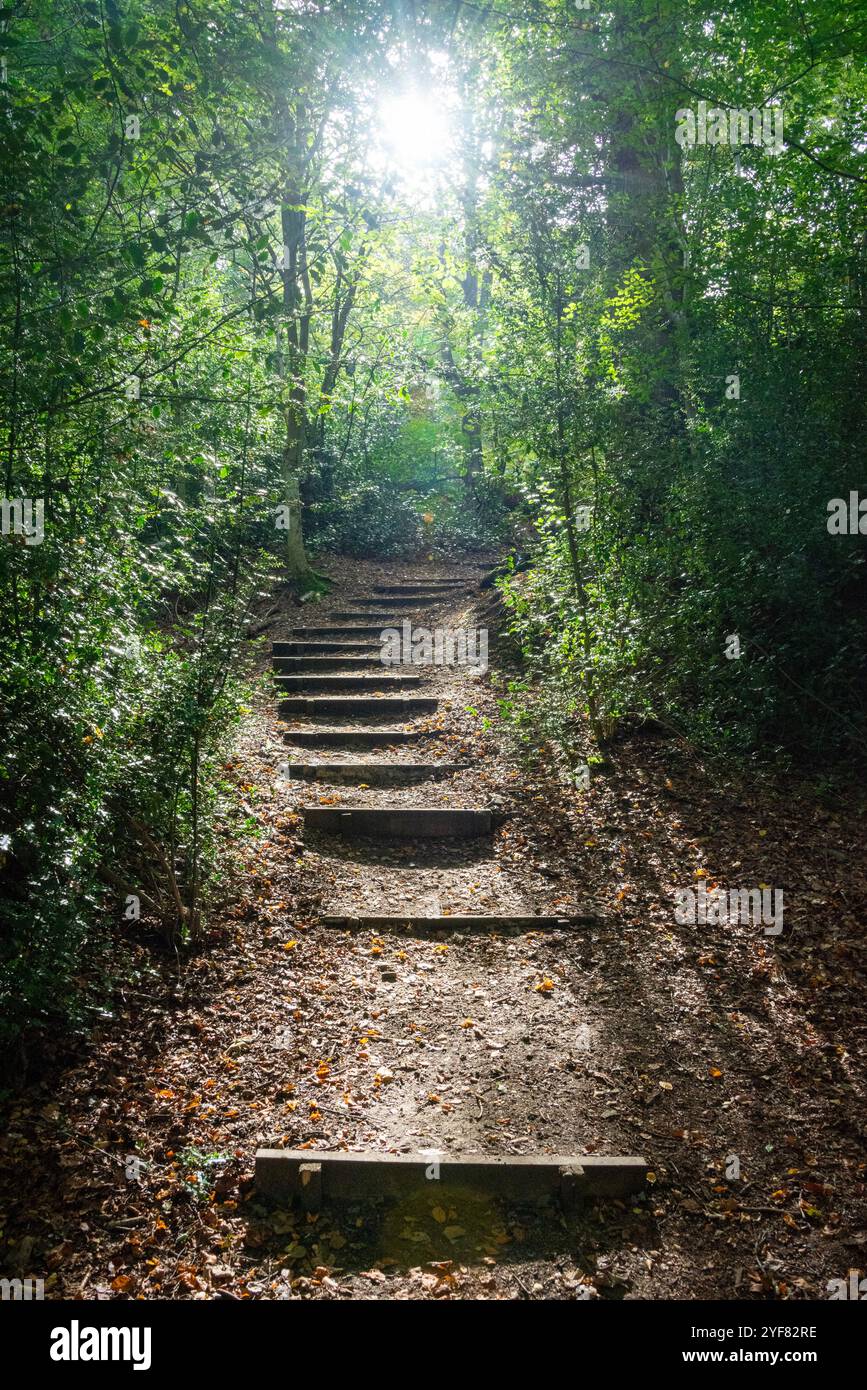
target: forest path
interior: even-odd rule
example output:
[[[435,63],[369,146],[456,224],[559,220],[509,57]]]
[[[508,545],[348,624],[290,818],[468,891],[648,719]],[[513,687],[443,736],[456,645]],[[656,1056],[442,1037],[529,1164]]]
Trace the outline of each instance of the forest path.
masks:
[[[826,1282],[863,1263],[865,1042],[862,1014],[865,809],[861,798],[704,767],[687,746],[656,728],[623,733],[584,791],[564,782],[529,679],[496,648],[491,598],[478,592],[478,566],[423,564],[425,575],[461,579],[460,597],[424,619],[491,627],[491,671],[431,667],[424,678],[439,707],[407,718],[327,716],[329,725],[277,712],[270,647],[298,627],[335,626],[328,613],[355,609],[348,599],[418,574],[418,566],[326,559],[336,590],[313,606],[282,595],[271,631],[250,648],[250,676],[259,689],[225,764],[221,836],[237,864],[229,898],[201,950],[178,962],[133,924],[123,924],[124,981],[103,1017],[9,1108],[0,1182],[8,1268],[47,1278],[46,1297],[157,1298],[826,1298]],[[328,1204],[318,1213],[260,1201],[252,1178],[257,1147],[348,1153],[645,1154],[653,1177],[638,1199],[591,1202],[577,1218],[466,1194],[458,1201],[431,1198],[431,1183],[385,1212],[368,1202]],[[364,841],[304,827],[304,810],[406,809],[420,806],[496,811],[498,825],[466,841]],[[701,879],[737,886],[766,882],[785,891],[785,932],[772,939],[751,925],[678,924],[673,893]],[[481,913],[582,920],[475,930],[456,920]],[[530,700],[525,746],[499,706]],[[298,658],[335,657],[309,632]],[[333,784],[313,780],[310,763],[327,764]],[[418,782],[417,763],[436,764],[437,776]]]
[[[426,668],[424,690],[440,700],[436,711],[387,725],[408,740],[383,745],[367,714],[362,749],[340,747],[359,722],[346,718],[314,757],[328,763],[459,764],[447,777],[392,786],[307,781],[276,782],[263,814],[285,815],[296,856],[295,898],[304,927],[274,974],[290,1026],[287,1063],[267,1062],[272,1080],[291,1071],[293,1091],[283,1107],[267,1106],[256,1128],[256,1144],[315,1151],[644,1155],[653,1163],[646,1197],[589,1206],[577,1229],[554,1210],[542,1218],[486,1206],[473,1218],[421,1192],[410,1221],[403,1204],[384,1226],[362,1207],[341,1216],[340,1288],[351,1297],[385,1272],[382,1296],[527,1296],[768,1297],[784,1288],[819,1289],[848,1259],[844,1239],[858,1224],[863,1070],[850,1062],[853,1005],[858,1008],[859,920],[839,890],[831,857],[855,863],[864,837],[864,805],[833,813],[802,789],[717,775],[668,735],[652,728],[620,740],[584,791],[564,783],[543,728],[531,719],[525,751],[500,709],[527,680],[498,649],[492,626],[492,670],[479,677],[459,668]],[[495,810],[493,834],[460,841],[374,841],[306,829],[304,810],[419,806]],[[769,938],[753,925],[678,925],[674,892],[701,880],[735,885],[768,882],[785,890],[788,924],[783,938]],[[339,582],[322,611],[364,611],[348,601],[419,574],[419,566],[340,562],[332,568]],[[486,625],[491,611],[474,566],[430,566],[425,575],[467,584],[456,604],[426,610],[425,624]],[[288,738],[291,759],[308,760],[321,718],[282,725],[271,705],[264,724],[269,751]],[[481,913],[538,917],[537,923],[480,932],[442,920]],[[431,1270],[447,1264],[457,1283],[439,1284]],[[369,920],[413,916],[412,927]],[[718,1258],[721,1224],[731,1256]],[[344,931],[323,922],[355,918]],[[287,611],[283,639],[299,616]]]
[[[557,1189],[559,1168],[584,1190],[626,1193],[644,1186],[644,1163],[595,1158],[580,1166],[575,1154],[588,1143],[587,1114],[575,1053],[589,1050],[591,1027],[580,989],[561,988],[570,935],[597,922],[593,914],[545,913],[540,903],[551,891],[499,857],[513,818],[479,775],[485,765],[461,742],[462,762],[449,757],[449,742],[463,736],[456,714],[474,712],[472,701],[487,673],[488,632],[472,609],[479,598],[479,568],[449,578],[408,569],[383,572],[326,613],[330,625],[299,626],[271,647],[285,742],[293,746],[301,733],[307,761],[282,766],[288,792],[304,822],[305,844],[318,861],[321,881],[333,885],[317,924],[352,930],[350,949],[360,958],[352,984],[373,998],[366,1012],[376,1014],[354,1051],[335,1049],[321,1063],[323,1090],[338,1094],[348,1122],[341,1147],[380,1159],[374,1174],[367,1162],[354,1176],[380,1188],[405,1179],[411,1197],[417,1177],[401,1154],[436,1154],[435,1180],[427,1191],[431,1209],[442,1211],[450,1183],[449,1160],[492,1153],[501,1185],[513,1184],[522,1195]],[[259,1192],[290,1196],[314,1154],[263,1149],[256,1164]],[[525,1087],[527,1070],[554,1088],[560,1158],[552,1156],[550,1123],[539,1153],[532,1142],[536,1086]],[[530,1104],[525,1123],[516,1122],[512,1097],[519,1069]],[[376,1139],[366,1142],[361,1131],[373,1125]],[[363,761],[352,757],[360,739],[365,750]],[[329,1167],[314,1176],[328,1188]],[[395,746],[396,719],[405,740]],[[316,744],[323,719],[327,742]]]

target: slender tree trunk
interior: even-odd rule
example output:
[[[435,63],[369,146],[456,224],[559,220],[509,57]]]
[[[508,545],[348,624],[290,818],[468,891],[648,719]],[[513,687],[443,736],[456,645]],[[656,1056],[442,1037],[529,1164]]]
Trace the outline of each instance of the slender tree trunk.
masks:
[[[285,136],[287,171],[281,207],[283,294],[282,298],[286,351],[281,357],[284,381],[288,387],[288,399],[285,409],[285,434],[282,461],[284,500],[287,510],[285,534],[285,560],[290,576],[302,581],[314,578],[306,553],[302,520],[301,479],[304,467],[307,426],[306,372],[312,304],[312,293],[307,265],[306,220],[304,204],[302,139],[304,135],[303,108],[292,114],[284,108],[280,124]]]
[[[593,647],[589,600],[584,580],[583,564],[577,537],[573,496],[569,468],[563,381],[563,354],[562,331],[564,301],[559,274],[556,281],[554,353],[556,398],[556,440],[558,469],[573,585],[581,613],[582,646],[584,655],[583,679],[586,693],[587,713],[593,735],[597,740],[601,737],[598,695],[595,684],[592,659]]]

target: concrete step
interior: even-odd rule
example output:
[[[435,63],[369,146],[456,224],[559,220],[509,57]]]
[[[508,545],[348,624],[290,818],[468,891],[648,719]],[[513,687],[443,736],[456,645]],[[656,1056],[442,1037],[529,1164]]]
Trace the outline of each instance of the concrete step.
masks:
[[[272,657],[296,657],[313,655],[334,656],[340,655],[377,657],[381,650],[381,644],[373,641],[354,642],[350,641],[309,641],[282,640],[272,643]]]
[[[291,779],[338,785],[356,785],[385,786],[402,785],[449,776],[467,768],[470,764],[444,763],[318,763],[285,763],[280,766],[281,774]]]
[[[364,656],[354,655],[327,655],[316,654],[293,656],[272,656],[272,669],[276,672],[287,675],[296,672],[308,672],[313,673],[343,670],[348,671],[382,671],[384,666],[380,658],[375,655]]]
[[[408,718],[414,715],[435,712],[439,703],[436,698],[420,697],[359,696],[342,698],[338,697],[305,697],[299,696],[281,700],[278,706],[279,714],[308,715],[354,716],[373,713],[383,716],[403,717]]]
[[[311,674],[275,674],[273,678],[278,688],[290,692],[302,690],[369,693],[399,689],[405,687],[418,687],[421,683],[422,677],[417,674],[339,675]]]
[[[350,916],[337,914],[321,916],[318,920],[320,925],[335,928],[379,931],[408,927],[414,930],[429,928],[448,930],[475,930],[487,932],[514,929],[525,931],[568,928],[578,926],[599,926],[603,922],[600,917],[587,914],[574,914],[561,917],[536,915],[486,914],[427,916],[402,915]]]
[[[385,748],[417,742],[435,735],[435,731],[386,728],[338,728],[320,727],[284,731],[283,742],[290,745],[302,747],[375,748]]]
[[[328,1152],[308,1150],[259,1149],[255,1158],[255,1186],[259,1197],[281,1200],[296,1198],[309,1211],[318,1210],[324,1201],[361,1201],[386,1198],[410,1200],[426,1192],[430,1197],[443,1192],[453,1200],[469,1189],[477,1189],[486,1196],[517,1202],[559,1202],[569,1211],[587,1197],[622,1197],[644,1190],[648,1165],[642,1156],[559,1155],[525,1156],[458,1155],[429,1149],[409,1154]]]
[[[473,838],[491,833],[494,827],[494,814],[486,809],[421,808],[417,807],[380,808],[305,807],[300,810],[307,828],[347,835],[365,835],[377,838]]]

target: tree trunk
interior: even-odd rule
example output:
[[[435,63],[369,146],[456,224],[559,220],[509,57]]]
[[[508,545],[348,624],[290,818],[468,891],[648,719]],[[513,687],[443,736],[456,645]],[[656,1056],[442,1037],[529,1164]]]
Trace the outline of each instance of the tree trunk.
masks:
[[[283,244],[282,274],[283,290],[282,302],[287,351],[281,355],[283,377],[289,388],[285,417],[285,439],[282,462],[284,496],[287,509],[285,559],[290,577],[303,581],[313,581],[316,577],[309,564],[304,544],[300,482],[304,469],[307,426],[306,371],[312,304],[312,293],[307,265],[305,197],[303,183],[303,141],[305,133],[301,104],[294,115],[284,108],[280,124],[285,134],[287,170],[281,209],[281,224]]]

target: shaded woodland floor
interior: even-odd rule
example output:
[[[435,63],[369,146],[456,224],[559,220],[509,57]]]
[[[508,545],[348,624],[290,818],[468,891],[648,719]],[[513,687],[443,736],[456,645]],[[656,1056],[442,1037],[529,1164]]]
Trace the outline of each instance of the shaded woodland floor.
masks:
[[[320,613],[282,598],[278,618],[251,651],[260,693],[227,767],[246,821],[224,826],[244,860],[237,896],[215,923],[206,949],[179,963],[129,924],[121,950],[136,964],[96,1032],[74,1052],[59,1050],[6,1105],[1,1151],[4,1272],[47,1278],[46,1296],[85,1298],[483,1298],[824,1299],[827,1280],[865,1269],[865,1054],[863,933],[865,812],[862,796],[719,773],[670,736],[636,731],[614,743],[586,792],[558,779],[551,749],[521,750],[498,708],[498,653],[484,678],[453,669],[427,672],[441,699],[422,757],[469,764],[465,772],[420,786],[364,789],[287,781],[279,765],[300,755],[284,744],[269,672],[268,643]],[[431,1147],[466,1153],[640,1153],[648,1163],[647,1191],[631,1202],[597,1202],[569,1221],[559,1211],[504,1208],[473,1194],[449,1203],[426,1191],[400,1209],[347,1208],[308,1215],[261,1204],[251,1180],[258,1145],[390,1152]],[[298,807],[396,804],[497,807],[503,822],[491,838],[448,845],[353,843],[303,832]],[[674,918],[674,893],[698,878],[728,886],[768,883],[785,891],[785,934],[772,940],[750,926],[680,926]],[[334,561],[327,566],[339,583],[318,610],[342,609],[349,594],[417,575],[468,578],[468,595],[442,610],[450,625],[496,622],[496,606],[478,588],[479,566]],[[448,928],[449,915],[508,912],[584,915],[583,926],[482,934]],[[443,926],[372,933],[317,926],[320,913],[441,914]],[[741,1178],[725,1177],[736,1155]]]

